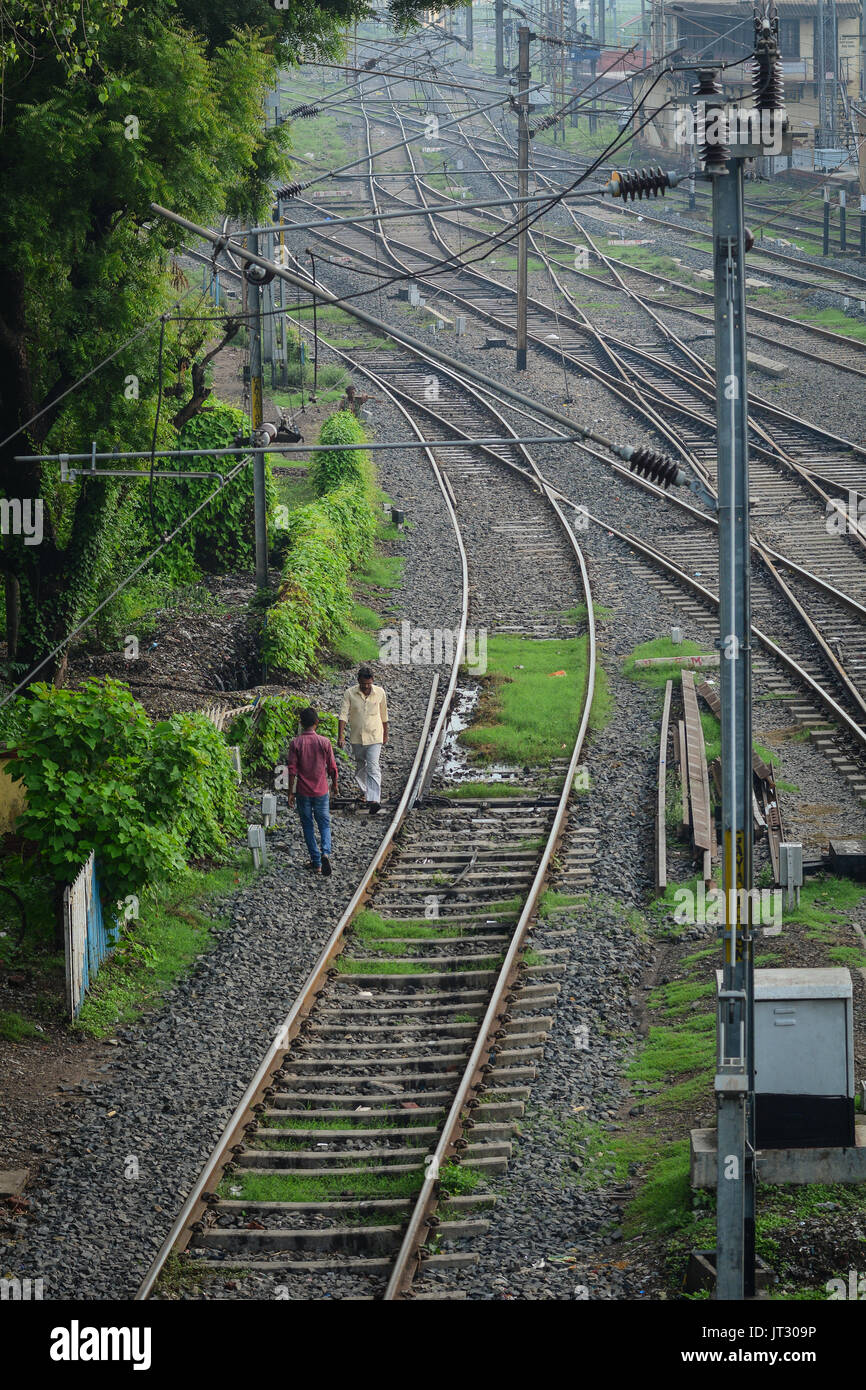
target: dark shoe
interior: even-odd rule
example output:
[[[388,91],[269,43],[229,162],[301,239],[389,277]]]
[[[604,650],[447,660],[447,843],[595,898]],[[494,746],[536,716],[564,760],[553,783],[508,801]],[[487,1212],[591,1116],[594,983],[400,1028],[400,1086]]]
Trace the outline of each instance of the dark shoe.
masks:
[[[332,871],[331,867],[330,858],[328,855],[323,854],[321,862],[321,874],[326,877],[331,876]]]
[[[306,867],[311,873],[318,874],[321,872],[320,866],[315,864],[310,861],[307,863]]]
[[[377,814],[380,810],[380,802],[368,802],[369,813],[373,815]]]

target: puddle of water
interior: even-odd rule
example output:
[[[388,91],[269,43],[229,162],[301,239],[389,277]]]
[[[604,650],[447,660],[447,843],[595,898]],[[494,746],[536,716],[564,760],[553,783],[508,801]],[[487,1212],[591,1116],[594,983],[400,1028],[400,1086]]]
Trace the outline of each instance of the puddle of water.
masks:
[[[480,687],[476,685],[468,686],[457,685],[433,781],[437,785],[482,781],[487,782],[520,783],[522,771],[509,765],[487,764],[480,766],[471,762],[469,752],[459,741],[459,734],[471,724],[480,694]]]

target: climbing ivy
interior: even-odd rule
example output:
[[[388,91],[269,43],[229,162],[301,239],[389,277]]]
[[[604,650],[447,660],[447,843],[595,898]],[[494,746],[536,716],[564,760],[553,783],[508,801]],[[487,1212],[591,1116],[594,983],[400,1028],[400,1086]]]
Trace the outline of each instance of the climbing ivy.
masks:
[[[245,713],[236,718],[226,732],[228,744],[239,746],[243,767],[250,772],[267,772],[284,761],[289,742],[300,732],[300,710],[309,707],[309,699],[304,696],[268,696],[263,699],[255,712]],[[332,713],[320,712],[317,732],[335,741],[338,733],[337,717]]]
[[[376,525],[373,498],[372,468],[367,453],[358,447],[324,452],[314,450],[309,471],[320,500],[296,509],[288,516],[287,553],[276,603],[269,609],[261,648],[269,669],[302,676],[315,667],[323,647],[347,631],[352,603],[349,572],[364,565],[372,552]],[[360,444],[366,439],[362,428],[351,412],[338,412],[324,421],[318,442]]]
[[[155,564],[181,583],[196,578],[200,572],[227,573],[253,568],[254,559],[253,469],[250,463],[210,501],[188,526],[160,554]],[[248,436],[249,424],[242,411],[225,403],[192,418],[177,435],[178,449],[233,447],[237,434]],[[167,535],[218,487],[218,478],[159,483],[154,486],[154,515],[157,528]],[[239,462],[238,456],[211,457],[205,454],[180,461],[181,469],[215,471],[224,475]],[[266,509],[271,514],[276,502],[276,490],[266,459]],[[138,506],[148,516],[146,492],[142,488]]]

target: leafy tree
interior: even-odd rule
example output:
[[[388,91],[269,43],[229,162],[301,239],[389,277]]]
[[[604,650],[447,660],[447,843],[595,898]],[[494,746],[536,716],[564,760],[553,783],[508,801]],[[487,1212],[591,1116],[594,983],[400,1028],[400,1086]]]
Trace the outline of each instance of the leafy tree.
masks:
[[[82,452],[91,440],[123,451],[172,445],[171,417],[182,425],[204,400],[203,362],[185,406],[165,399],[157,422],[157,397],[203,350],[202,325],[189,321],[202,311],[172,264],[172,253],[186,236],[151,213],[152,201],[170,207],[200,223],[264,217],[270,205],[270,186],[288,175],[289,126],[265,129],[264,101],[282,62],[338,50],[340,28],[369,12],[363,0],[322,0],[317,4],[270,0],[0,0],[0,376],[0,498],[42,504],[42,543],[26,545],[27,535],[3,535],[0,572],[4,576],[8,670],[13,677],[63,680],[66,638],[141,554],[136,482],[121,479],[62,483],[57,465],[17,464],[15,453]],[[393,0],[401,22],[422,9],[411,0]],[[159,325],[180,300],[188,316]],[[112,359],[78,390],[77,384],[105,358]]]

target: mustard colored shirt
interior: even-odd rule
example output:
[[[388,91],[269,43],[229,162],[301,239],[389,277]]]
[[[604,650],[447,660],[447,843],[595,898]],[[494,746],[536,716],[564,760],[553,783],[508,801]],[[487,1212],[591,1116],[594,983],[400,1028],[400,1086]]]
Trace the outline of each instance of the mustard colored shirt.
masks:
[[[361,745],[382,744],[384,737],[383,724],[388,722],[388,715],[386,695],[383,688],[373,684],[369,695],[365,697],[357,684],[345,692],[342,703],[339,718],[346,723],[350,743]]]

